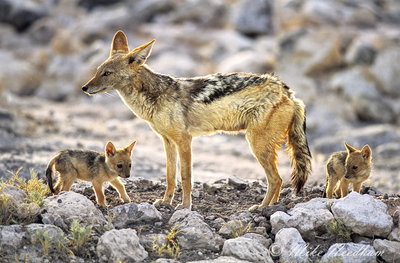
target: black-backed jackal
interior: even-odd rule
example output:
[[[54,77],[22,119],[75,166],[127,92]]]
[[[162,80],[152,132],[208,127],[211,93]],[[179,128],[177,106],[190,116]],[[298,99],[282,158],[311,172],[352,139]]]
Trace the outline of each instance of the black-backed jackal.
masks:
[[[167,75],[156,73],[145,64],[155,40],[129,51],[126,35],[118,30],[113,39],[109,58],[99,66],[95,75],[81,90],[90,95],[116,90],[126,105],[139,117],[148,122],[152,129],[161,136],[165,146],[167,169],[167,187],[163,200],[157,200],[155,204],[171,204],[176,186],[177,159],[179,155],[183,193],[182,203],[177,208],[191,208],[192,176],[192,137],[208,135],[218,132],[244,132],[253,153],[264,169],[267,177],[268,185],[266,196],[260,205],[255,205],[250,209],[259,209],[277,202],[279,198],[282,181],[277,168],[277,150],[281,142],[287,137],[287,143],[294,167],[291,178],[296,194],[303,188],[311,169],[311,157],[305,133],[305,107],[302,101],[294,97],[294,93],[276,75],[266,74],[261,75],[245,73],[217,74],[192,78],[177,78]]]
[[[349,184],[352,183],[352,190],[359,193],[363,182],[369,179],[372,168],[372,152],[368,144],[364,146],[361,151],[351,146],[344,142],[347,151],[341,151],[333,153],[330,157],[326,165],[327,173],[327,179],[326,188],[322,197],[327,197],[331,199],[333,196],[333,192],[336,186],[335,195],[338,197],[345,197],[348,193]]]
[[[46,170],[46,176],[51,192],[57,194],[62,191],[69,191],[76,179],[92,182],[96,197],[97,203],[106,207],[105,196],[103,190],[103,182],[109,182],[116,189],[124,202],[129,202],[131,201],[127,194],[124,186],[120,181],[119,176],[123,178],[129,178],[131,169],[131,153],[136,142],[135,140],[133,143],[123,148],[116,148],[112,142],[107,142],[105,149],[105,154],[93,151],[85,150],[78,150],[64,149],[51,159]],[[53,189],[53,180],[52,176],[54,172],[58,172],[59,176],[55,187]]]

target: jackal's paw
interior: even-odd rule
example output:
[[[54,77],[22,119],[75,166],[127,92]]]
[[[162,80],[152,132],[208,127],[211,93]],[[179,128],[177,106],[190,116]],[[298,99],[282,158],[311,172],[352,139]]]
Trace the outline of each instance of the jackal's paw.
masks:
[[[131,199],[129,198],[121,198],[120,200],[125,203],[130,203],[131,201]]]
[[[263,206],[262,208],[260,205],[255,205],[251,206],[248,210],[251,211],[262,210]]]
[[[180,205],[176,206],[175,210],[187,209],[191,210],[191,205],[178,204]]]

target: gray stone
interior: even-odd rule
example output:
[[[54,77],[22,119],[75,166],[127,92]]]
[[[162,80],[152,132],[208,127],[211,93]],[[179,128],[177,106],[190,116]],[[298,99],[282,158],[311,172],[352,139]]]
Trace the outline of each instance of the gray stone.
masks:
[[[272,256],[279,256],[281,262],[306,262],[308,259],[307,246],[306,242],[302,238],[302,237],[297,229],[293,228],[283,228],[276,234],[275,239],[275,243],[271,245],[270,250]]]
[[[253,262],[273,262],[268,249],[269,241],[264,237],[260,235],[254,234],[246,235],[232,239],[229,239],[224,242],[224,244],[221,255],[226,256],[233,256],[240,259],[247,260]]]
[[[376,263],[376,252],[374,248],[370,245],[358,243],[360,244],[349,242],[351,243],[341,243],[333,244],[326,253],[321,259],[322,262],[329,262],[336,258],[340,259],[345,263]]]
[[[400,61],[400,48],[396,47],[394,48],[390,48],[386,50],[379,52],[374,63],[372,67],[372,71],[376,78],[380,83],[380,87],[383,92],[391,95],[396,97],[400,97],[400,89],[398,88],[400,85],[400,77],[399,79],[400,71],[400,64],[396,62]]]
[[[135,223],[143,221],[154,221],[162,219],[162,215],[154,206],[147,203],[136,204],[134,203],[128,203],[126,204],[120,205],[112,209],[111,212],[114,216],[113,223],[116,228],[122,228]]]
[[[272,23],[273,2],[269,0],[241,0],[237,8],[239,11],[234,22],[236,29],[240,32],[244,34],[265,34],[272,33],[273,28]]]
[[[127,229],[115,230],[116,229],[105,232],[100,238],[96,250],[99,258],[99,262],[115,262],[118,260],[123,261],[127,261],[140,262],[148,257],[148,253],[142,246],[139,242],[139,239],[137,235],[136,230],[131,229]]]
[[[215,251],[219,251],[219,250],[223,243],[223,239],[219,235],[214,233],[210,226],[205,223],[203,217],[197,212],[191,211],[187,209],[183,209],[175,212],[170,219],[169,223],[172,227],[176,227],[180,231],[177,235],[178,240],[180,245],[182,249],[207,249]]]
[[[373,243],[373,246],[376,251],[382,258],[384,260],[387,262],[400,262],[400,242],[379,239],[375,239]]]
[[[215,259],[204,260],[196,261],[191,261],[187,263],[195,263],[193,262],[200,263],[249,263],[252,261],[242,260],[235,257],[226,256],[222,256]]]
[[[333,219],[333,215],[327,208],[327,199],[321,199],[314,200],[308,201],[310,202],[294,208],[286,213],[279,211],[270,216],[270,220],[272,228],[272,233],[276,233],[280,230],[284,228],[296,228],[301,234],[305,240],[312,240],[315,236],[326,232],[326,222]]]
[[[336,220],[351,228],[354,232],[360,235],[370,237],[387,237],[392,230],[393,224],[392,217],[388,214],[386,205],[382,201],[374,199],[371,195],[361,195],[356,192],[351,192],[349,195],[332,205],[331,209]]]
[[[72,191],[62,192],[58,195],[46,198],[45,200],[47,213],[53,216],[43,215],[43,217],[51,222],[51,220],[54,220],[54,224],[64,230],[68,231],[70,223],[74,220],[90,225],[103,225],[107,224],[107,222],[100,210],[98,210],[95,206],[89,199],[82,195]]]

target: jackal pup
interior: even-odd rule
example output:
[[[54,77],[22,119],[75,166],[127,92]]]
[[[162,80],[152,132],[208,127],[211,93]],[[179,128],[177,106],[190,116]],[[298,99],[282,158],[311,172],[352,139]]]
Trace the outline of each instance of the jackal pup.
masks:
[[[131,162],[131,153],[136,141],[125,147],[117,149],[110,140],[105,147],[105,154],[93,151],[85,150],[77,150],[65,149],[59,152],[49,163],[46,170],[46,175],[51,192],[57,194],[62,191],[69,191],[76,179],[92,182],[96,197],[97,203],[106,207],[105,196],[103,190],[103,183],[108,181],[118,192],[125,203],[131,201],[127,194],[124,186],[121,182],[118,176],[125,178],[130,178]],[[53,188],[52,176],[54,171],[60,173],[55,187]]]
[[[278,201],[283,180],[278,173],[277,164],[277,151],[282,141],[286,138],[294,169],[291,178],[296,194],[303,188],[311,169],[311,157],[305,133],[305,106],[301,100],[295,98],[293,91],[274,74],[232,73],[228,74],[215,74],[202,77],[186,78],[178,78],[154,72],[145,63],[151,52],[155,40],[129,51],[127,36],[122,31],[118,31],[113,39],[109,58],[99,66],[95,75],[81,90],[90,95],[116,90],[127,106],[139,117],[148,122],[152,129],[161,136],[166,154],[167,187],[163,200],[157,200],[155,204],[171,204],[176,186],[177,159],[179,155],[183,194],[182,202],[177,208],[191,208],[192,176],[192,152],[191,143],[193,137],[208,135],[218,132],[244,132],[254,155],[265,170],[268,183],[267,193],[262,203],[251,208],[256,209],[271,205]]]
[[[348,193],[349,184],[352,183],[352,190],[359,193],[363,182],[369,179],[372,168],[372,152],[369,145],[365,145],[360,151],[344,142],[347,151],[341,151],[333,153],[330,157],[327,163],[327,182],[323,197],[332,198],[332,193],[336,186],[335,194],[338,197],[345,197]],[[338,187],[336,187],[338,182],[340,182]]]

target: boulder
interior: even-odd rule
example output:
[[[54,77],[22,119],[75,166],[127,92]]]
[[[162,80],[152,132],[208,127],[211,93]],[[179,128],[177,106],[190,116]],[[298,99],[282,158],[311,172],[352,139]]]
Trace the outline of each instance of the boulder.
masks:
[[[117,206],[111,210],[114,218],[113,221],[113,225],[117,228],[124,228],[131,224],[143,221],[146,222],[161,220],[162,216],[161,214],[154,206],[147,203],[136,204],[134,203],[129,203]]]
[[[42,219],[43,223],[48,224],[53,224],[57,226],[68,232],[70,223],[74,220],[90,225],[103,225],[107,224],[107,222],[100,210],[98,210],[95,206],[89,199],[82,195],[71,191],[62,192],[58,195],[49,197],[45,199],[47,213],[42,215]]]
[[[395,97],[400,97],[400,89],[398,88],[400,85],[400,78],[398,77],[400,74],[400,64],[395,61],[400,61],[400,48],[396,47],[392,47],[382,51],[377,54],[375,61],[371,69],[375,77],[380,83],[379,88],[385,93]]]
[[[177,235],[178,240],[180,245],[182,249],[207,249],[215,251],[219,251],[219,250],[223,243],[223,239],[219,235],[214,233],[210,226],[205,223],[203,217],[197,212],[186,209],[182,209],[175,212],[170,219],[169,223],[172,227],[176,227],[180,231]]]
[[[137,230],[129,229],[114,230],[116,229],[105,232],[100,238],[96,249],[97,255],[99,258],[99,262],[109,262],[126,261],[141,262],[149,256],[147,252],[140,243],[136,231]]]
[[[352,229],[352,231],[362,236],[373,237],[387,237],[392,230],[393,226],[393,222],[392,217],[388,214],[386,205],[382,201],[375,199],[369,195],[361,195],[356,192],[351,192],[351,193],[333,204],[331,209],[335,219]]]
[[[226,256],[232,256],[240,259],[247,260],[251,262],[273,262],[270,253],[268,249],[269,243],[268,239],[260,235],[256,234],[246,234],[246,235],[231,239],[226,240],[224,243],[221,255]]]
[[[276,233],[275,239],[275,243],[270,246],[270,251],[273,256],[279,256],[280,262],[305,262],[308,260],[307,245],[303,239],[300,233],[297,229],[293,228],[283,228]]]
[[[387,262],[400,262],[400,242],[380,239],[375,239],[373,243],[373,246],[376,251],[382,258],[384,260]]]
[[[333,215],[328,209],[327,203],[328,199],[319,198],[317,199],[312,199],[310,204],[307,203],[300,206],[295,207],[291,210],[286,213],[279,211],[270,216],[270,220],[272,228],[272,233],[276,234],[279,231],[284,228],[295,228],[301,233],[302,237],[306,240],[310,240],[314,239],[316,235],[319,235],[326,232],[326,225],[327,221],[333,219]]]
[[[322,262],[334,262],[335,258],[338,258],[341,262],[348,263],[376,263],[376,252],[374,248],[370,245],[359,243],[358,244],[350,242],[351,243],[340,243],[334,244],[330,247],[328,251],[321,259]]]
[[[238,2],[237,10],[239,10],[234,19],[234,23],[236,30],[244,34],[252,35],[257,34],[267,34],[273,32],[272,18],[273,10],[273,1],[269,0],[242,0]]]

